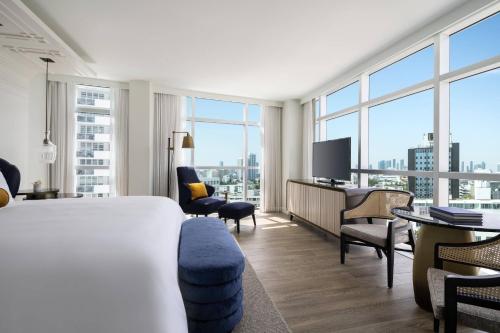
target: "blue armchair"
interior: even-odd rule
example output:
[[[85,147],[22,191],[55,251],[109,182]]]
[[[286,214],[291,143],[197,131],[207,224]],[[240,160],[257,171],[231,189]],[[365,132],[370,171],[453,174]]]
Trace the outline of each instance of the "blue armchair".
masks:
[[[179,194],[179,203],[184,212],[188,214],[203,215],[207,216],[207,215],[218,211],[219,208],[227,202],[221,198],[213,197],[215,190],[214,186],[206,185],[208,197],[194,200],[191,200],[191,192],[187,185],[189,183],[193,183],[200,182],[195,170],[191,167],[177,167],[177,174]]]
[[[15,198],[19,190],[21,178],[20,171],[16,166],[1,158],[0,159],[0,171],[3,175],[7,183],[12,196]]]

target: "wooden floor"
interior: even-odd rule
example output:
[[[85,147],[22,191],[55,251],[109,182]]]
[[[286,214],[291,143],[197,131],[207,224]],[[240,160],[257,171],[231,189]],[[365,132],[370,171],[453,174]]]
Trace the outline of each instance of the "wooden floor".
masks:
[[[334,237],[327,238],[322,234],[299,222],[290,222],[286,215],[260,215],[257,220],[257,228],[253,227],[251,219],[242,220],[241,233],[237,235],[232,222],[228,221],[228,226],[235,236],[270,296],[294,333],[307,332],[432,332],[432,314],[420,309],[414,301],[411,279],[412,260],[401,255],[396,255],[395,264],[394,286],[392,290],[386,287],[386,259],[379,260],[373,249],[352,246],[345,265],[339,264],[339,241]],[[473,330],[461,329],[460,332],[473,332]]]

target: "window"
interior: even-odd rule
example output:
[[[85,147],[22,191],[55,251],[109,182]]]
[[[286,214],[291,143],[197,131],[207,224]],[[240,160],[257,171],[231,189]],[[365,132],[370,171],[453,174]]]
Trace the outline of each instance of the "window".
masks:
[[[359,104],[359,92],[360,88],[359,81],[355,82],[327,96],[326,100],[327,102],[327,115],[347,108]]]
[[[367,68],[351,80],[354,84],[328,95],[316,96],[313,101],[315,108],[315,141],[344,137],[361,138],[358,151],[352,149],[353,165],[361,155],[360,166],[356,172],[361,186],[372,186],[413,191],[415,195],[415,205],[428,206],[434,203],[492,212],[500,215],[500,153],[498,135],[500,124],[500,63],[497,58],[500,54],[500,12],[492,13],[492,8],[498,8],[496,3],[484,9],[483,17],[474,24],[458,22],[456,27],[446,27],[447,31],[437,32],[423,43],[428,46],[408,55],[401,55],[398,61],[387,60],[388,66],[377,70]],[[442,56],[449,57],[450,72],[444,74],[435,72],[434,63],[447,62]],[[318,112],[320,102],[325,100],[327,109]],[[367,100],[360,101],[354,91],[363,96],[368,93]],[[443,158],[448,155],[448,160],[435,161],[434,157]],[[435,119],[450,121],[433,124]],[[436,124],[442,132],[434,134]],[[437,149],[448,154],[436,154]],[[436,134],[440,134],[440,140],[435,140]],[[457,31],[449,36],[449,30]],[[443,42],[434,44],[435,39]],[[414,44],[415,51],[420,48]],[[353,112],[345,115],[352,108]]]
[[[196,149],[183,153],[184,161],[188,164],[194,165],[200,179],[216,188],[216,195],[220,195],[224,192],[228,192],[228,198],[231,202],[244,200],[259,205],[260,197],[261,140],[261,129],[260,125],[261,109],[260,105],[186,97],[186,107],[193,110],[187,110],[186,130],[192,133],[195,141]]]
[[[222,101],[209,99],[196,98],[196,110],[195,110],[197,118],[205,118],[227,120],[232,120],[243,121],[243,111],[244,105],[243,103]]]
[[[111,167],[111,135],[112,131],[110,109],[111,108],[110,89],[97,87],[83,86],[77,86],[76,134],[76,165],[75,169],[76,177],[76,192],[82,193],[87,197],[108,197],[112,194],[110,165]]]
[[[354,112],[346,115],[331,119],[326,122],[326,139],[330,140],[348,137],[352,138],[351,139],[351,168],[356,169],[358,168],[358,112]]]
[[[450,171],[471,172],[500,172],[500,155],[498,131],[500,127],[500,101],[499,97],[500,87],[500,69],[490,71],[450,83],[450,131],[452,141],[458,146],[455,161],[455,168],[450,167]]]
[[[374,168],[382,170],[390,169],[395,170],[413,170],[428,171],[433,170],[433,90],[431,89],[373,107],[369,109],[369,163]]]
[[[500,32],[500,12],[451,35],[449,40],[450,48],[450,70],[455,70],[487,59],[496,56],[500,55],[500,44],[499,40]]]
[[[432,78],[434,74],[434,47],[431,45],[400,60],[370,75],[369,79],[370,83],[370,92],[369,94],[371,99],[376,98],[419,83]]]

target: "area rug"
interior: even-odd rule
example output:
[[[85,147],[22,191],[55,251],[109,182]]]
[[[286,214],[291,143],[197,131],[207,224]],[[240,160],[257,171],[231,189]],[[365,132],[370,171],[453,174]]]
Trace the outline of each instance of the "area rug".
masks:
[[[246,260],[245,267],[245,271],[243,275],[244,305],[244,314],[242,319],[232,332],[235,333],[251,333],[255,332],[264,333],[268,332],[279,333],[287,333],[291,332],[283,318],[268,295],[250,263]]]

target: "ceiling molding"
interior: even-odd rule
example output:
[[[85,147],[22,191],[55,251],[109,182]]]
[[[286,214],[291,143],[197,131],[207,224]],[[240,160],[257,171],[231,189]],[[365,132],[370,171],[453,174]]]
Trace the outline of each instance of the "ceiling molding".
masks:
[[[44,69],[44,63],[38,58],[43,57],[51,57],[56,62],[50,66],[51,73],[60,73],[71,74],[90,77],[96,77],[97,75],[78,54],[77,54],[60,38],[26,6],[19,0],[2,0],[0,3],[0,35],[0,47],[8,53],[14,59],[26,64],[33,64],[41,70]]]

